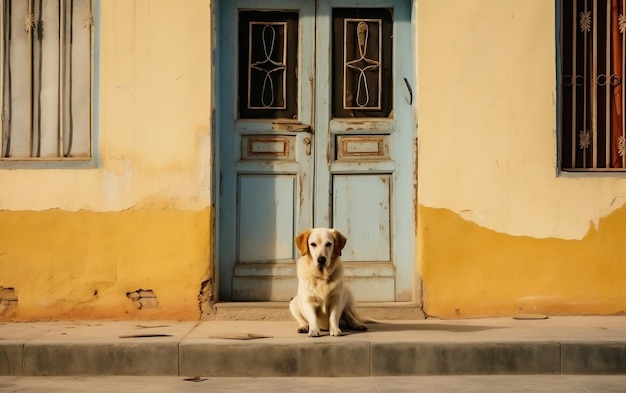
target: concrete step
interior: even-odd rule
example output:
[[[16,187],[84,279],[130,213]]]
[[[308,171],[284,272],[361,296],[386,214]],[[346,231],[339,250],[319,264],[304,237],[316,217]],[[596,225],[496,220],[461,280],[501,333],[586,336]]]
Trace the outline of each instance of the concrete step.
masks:
[[[464,320],[416,320],[384,321],[370,325],[367,332],[347,332],[344,336],[311,338],[296,332],[296,324],[292,321],[238,321],[160,322],[156,321],[9,323],[0,324],[0,375],[50,375],[54,376],[101,375],[147,375],[221,377],[328,377],[488,374],[510,375],[529,374],[626,374],[626,316],[610,317],[553,317],[543,320],[518,320],[507,318]]]
[[[288,302],[226,302],[214,304],[214,313],[203,319],[222,321],[237,320],[258,321],[262,320],[269,321],[292,321],[293,319],[288,308]],[[416,320],[425,319],[425,315],[419,304],[411,302],[366,302],[357,304],[359,315],[365,318],[379,320]]]

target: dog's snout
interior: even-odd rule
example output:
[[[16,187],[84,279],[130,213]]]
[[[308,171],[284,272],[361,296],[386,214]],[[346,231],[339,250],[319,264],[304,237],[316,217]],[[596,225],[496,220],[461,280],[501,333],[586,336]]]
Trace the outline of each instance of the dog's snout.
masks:
[[[318,265],[324,265],[326,262],[326,257],[322,256],[321,256],[317,258]]]

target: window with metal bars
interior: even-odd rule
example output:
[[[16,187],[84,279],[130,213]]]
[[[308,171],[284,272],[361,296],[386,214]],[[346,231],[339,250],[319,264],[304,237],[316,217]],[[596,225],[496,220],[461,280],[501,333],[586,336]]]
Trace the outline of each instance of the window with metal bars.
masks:
[[[0,82],[3,91],[0,96],[2,112],[0,161],[82,161],[90,159],[92,155],[91,116],[92,66],[92,33],[94,21],[91,0],[2,0],[0,20],[2,35],[0,46],[1,65]]]
[[[298,38],[298,13],[291,11],[257,11],[245,10],[239,12],[239,117],[251,119],[256,118],[282,118],[293,119],[297,118],[298,96],[297,72],[298,52],[297,46]]]
[[[625,103],[622,90],[625,63],[624,36],[626,29],[626,19],[624,12],[626,0],[559,0],[560,30],[560,80],[561,98],[560,105],[561,153],[561,169],[568,171],[624,171],[626,167],[626,127],[624,121]]]
[[[333,116],[339,118],[364,117],[391,117],[393,108],[392,58],[393,44],[393,10],[382,8],[334,8],[333,13],[333,47],[332,56],[333,78]]]

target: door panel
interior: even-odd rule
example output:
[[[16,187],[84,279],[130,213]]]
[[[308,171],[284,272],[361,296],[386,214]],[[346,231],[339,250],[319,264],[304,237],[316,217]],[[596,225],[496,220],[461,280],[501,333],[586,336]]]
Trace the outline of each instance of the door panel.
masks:
[[[390,245],[390,176],[385,174],[377,174],[375,175],[333,175],[333,221],[344,225],[343,233],[350,239],[361,239],[358,243],[351,241],[347,243],[342,253],[343,262],[366,261],[391,262]]]
[[[298,232],[314,226],[335,227],[348,236],[348,242],[343,252],[347,279],[358,301],[403,301],[412,299],[413,275],[413,117],[410,87],[413,73],[411,51],[410,0],[389,0],[383,8],[377,1],[329,0],[309,1],[269,0],[224,0],[219,3],[220,44],[218,122],[219,138],[216,153],[220,167],[220,181],[218,242],[219,300],[285,301],[296,293],[295,262],[299,255],[292,240]]]
[[[277,0],[263,3],[251,0],[220,1],[217,20],[220,37],[218,77],[219,82],[218,119],[218,147],[216,154],[220,167],[220,189],[218,217],[218,283],[220,300],[288,300],[296,291],[295,266],[296,252],[293,240],[297,233],[312,225],[312,198],[313,158],[305,141],[311,141],[312,101],[313,42],[301,38],[314,36],[314,3],[307,1]]]
[[[362,175],[342,175],[338,174],[333,176],[333,222],[342,223],[342,231],[349,239],[342,253],[342,259],[346,267],[346,274],[350,283],[350,287],[360,301],[395,301],[395,267],[392,262],[391,255],[391,248],[390,185],[391,177],[386,174]]]
[[[413,145],[414,130],[412,93],[406,88],[411,86],[414,74],[412,54],[411,3],[403,0],[384,2],[368,0],[356,2],[347,0],[319,0],[316,51],[318,57],[327,54],[332,58],[332,67],[318,67],[316,75],[316,152],[315,223],[319,226],[333,226],[349,234],[345,257],[346,273],[358,301],[413,301],[414,268]]]
[[[237,243],[238,247],[238,262],[243,263],[265,263],[283,260],[291,261],[293,257],[293,245],[289,238],[292,234],[294,223],[293,207],[295,202],[296,181],[294,176],[285,175],[281,176],[262,176],[240,175],[239,180],[239,186],[238,190],[239,200],[238,226],[239,230]]]

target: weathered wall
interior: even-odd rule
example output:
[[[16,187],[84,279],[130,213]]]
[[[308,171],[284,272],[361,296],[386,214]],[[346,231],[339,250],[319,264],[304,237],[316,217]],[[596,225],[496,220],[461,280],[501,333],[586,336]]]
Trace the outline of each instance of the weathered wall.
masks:
[[[424,308],[428,314],[443,317],[467,317],[534,312],[557,314],[610,314],[626,311],[626,273],[623,235],[626,231],[626,178],[617,174],[605,175],[558,174],[556,151],[556,62],[554,2],[539,0],[415,0],[418,82],[417,86],[419,135],[418,212],[418,269],[423,281]],[[98,155],[99,165],[92,169],[0,170],[0,301],[0,311],[9,310],[2,318],[24,319],[105,318],[198,319],[198,296],[202,281],[211,278],[212,212],[211,208],[212,36],[210,0],[186,0],[184,7],[167,0],[102,0],[100,14],[99,76],[96,94]],[[159,307],[138,309],[126,295],[140,289],[153,290]],[[16,296],[19,307],[10,307]]]
[[[197,319],[199,315],[198,296],[202,282],[211,276],[211,184],[212,58],[211,1],[185,0],[185,6],[166,0],[102,0],[99,18],[99,77],[95,94],[99,121],[94,126],[99,144],[97,154],[100,164],[93,169],[0,170],[0,287],[13,287],[19,304],[10,317],[16,319],[109,318],[156,318]],[[158,308],[138,310],[126,294],[140,289],[152,290],[157,297]]]
[[[60,210],[0,212],[0,237],[2,284],[14,288],[19,304],[12,319],[115,318],[197,319],[199,315],[198,295],[203,276],[206,272],[209,255],[208,240],[210,217],[208,209],[201,211],[152,210],[139,209],[116,212],[64,211]],[[152,290],[158,301],[158,308],[143,307],[139,310],[126,294],[140,289]]]
[[[626,288],[619,283],[626,281],[626,262],[623,235],[626,231],[626,177],[618,175],[559,174],[557,170],[555,4],[544,0],[418,0],[417,5],[419,110],[419,215],[418,224],[419,270],[423,277],[425,312],[441,317],[503,315],[525,312],[560,314],[592,313],[607,314],[626,311]]]

